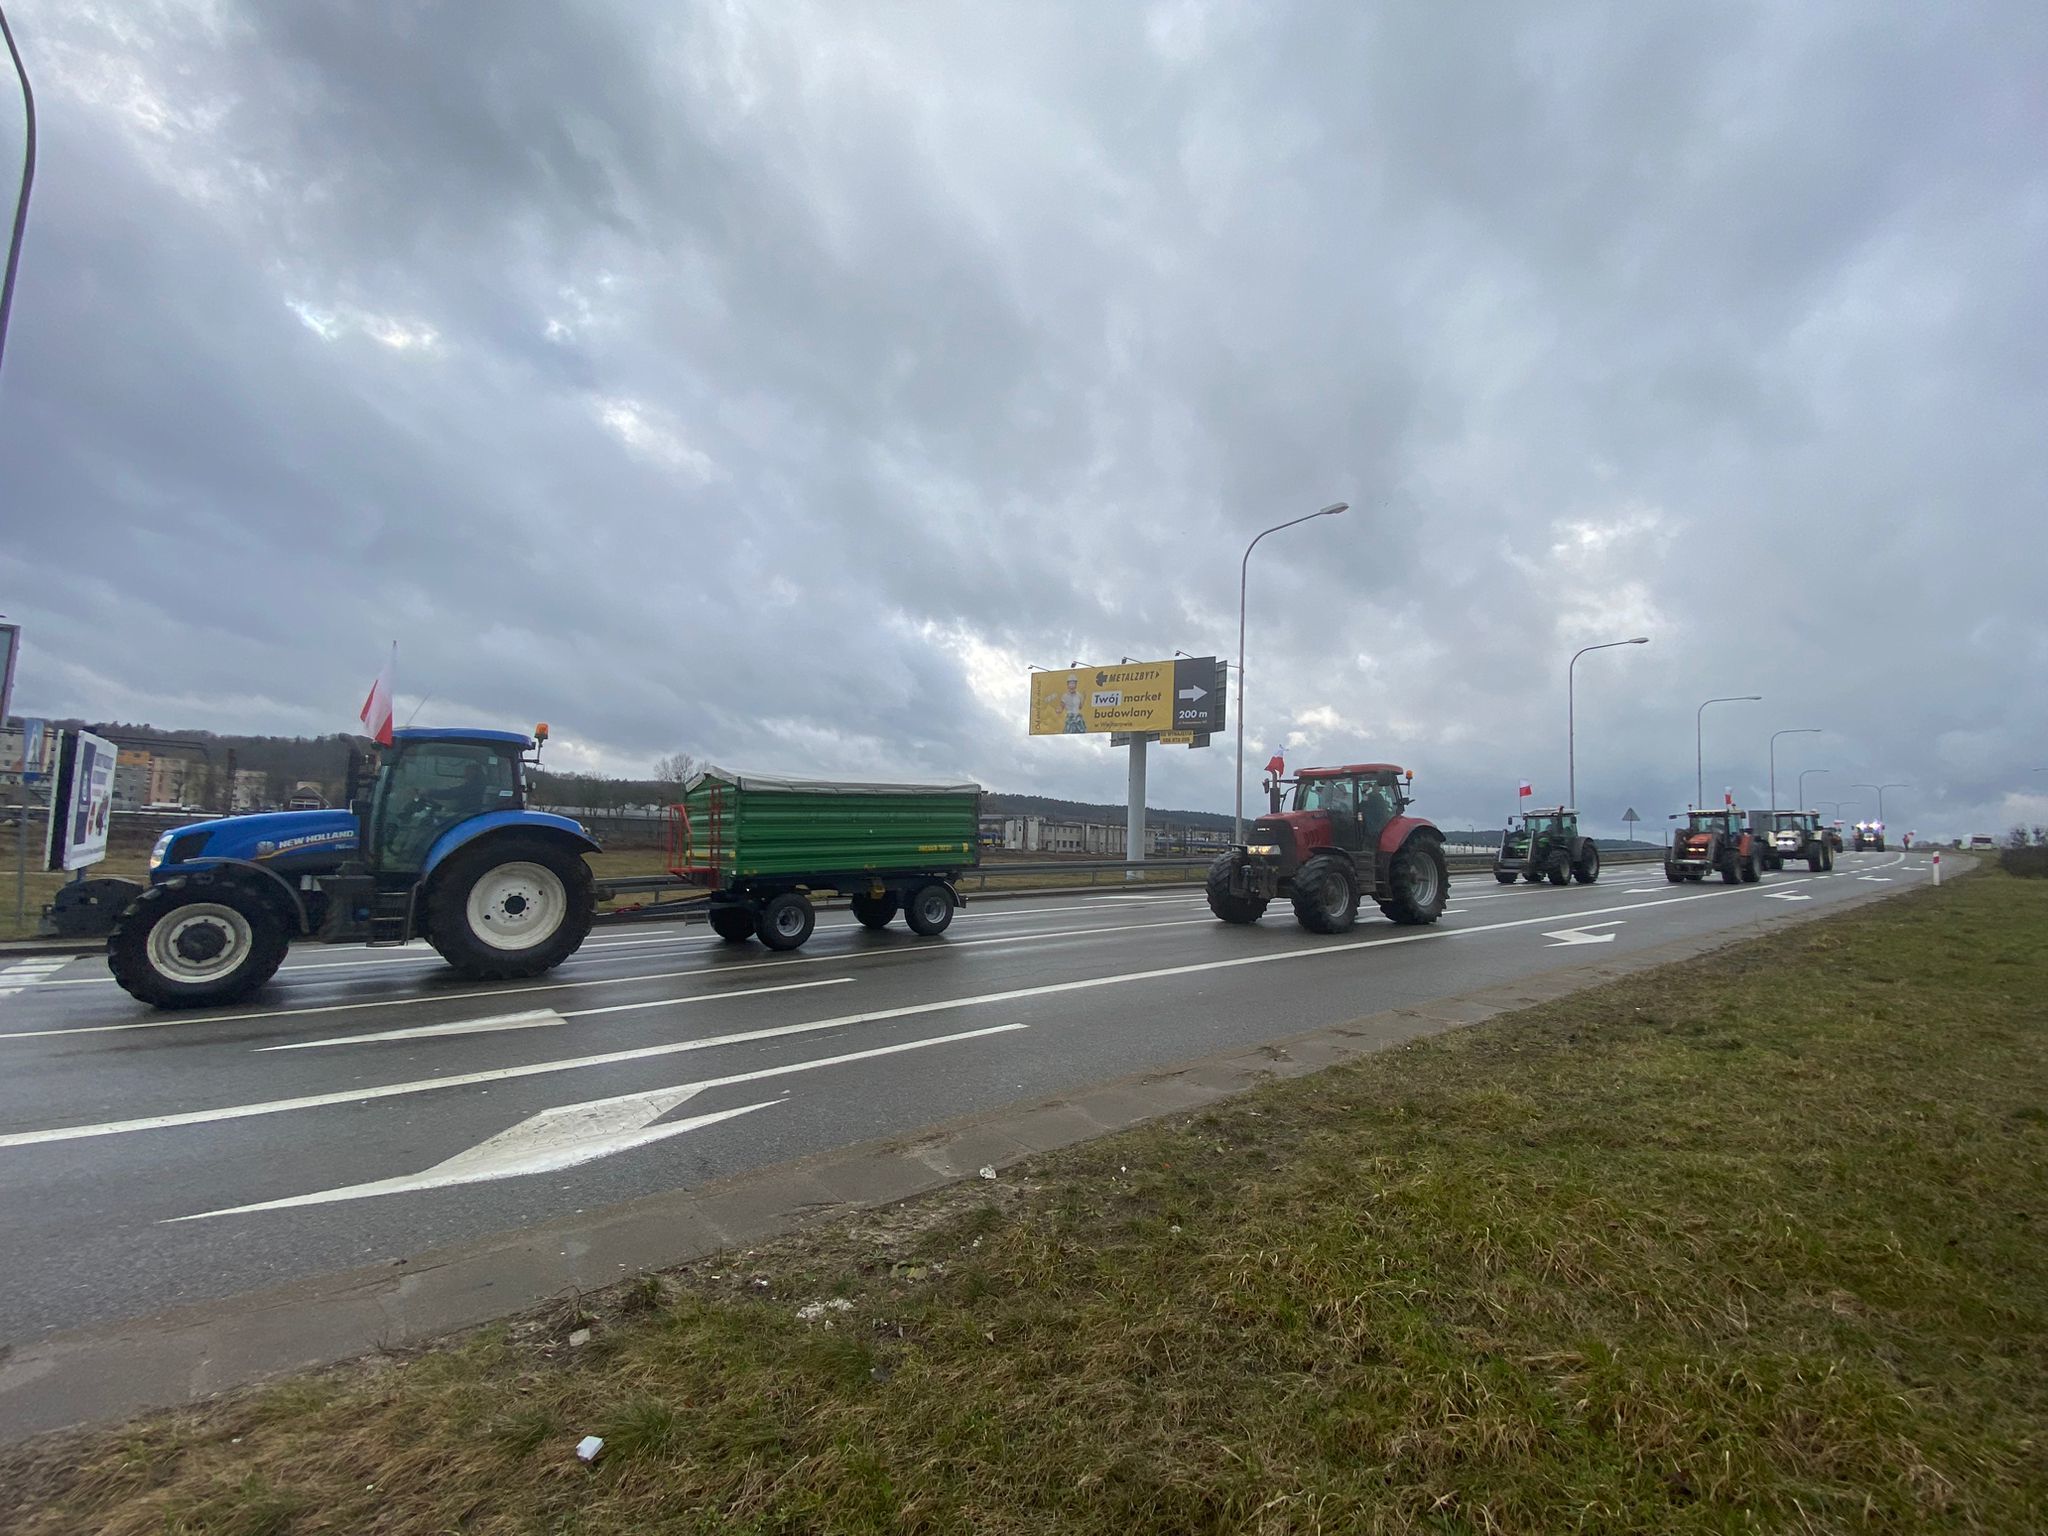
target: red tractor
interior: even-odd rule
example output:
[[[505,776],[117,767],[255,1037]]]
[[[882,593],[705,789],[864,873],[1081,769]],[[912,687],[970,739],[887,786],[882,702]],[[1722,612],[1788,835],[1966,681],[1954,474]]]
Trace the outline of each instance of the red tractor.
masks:
[[[1336,935],[1353,927],[1361,899],[1369,895],[1391,921],[1404,924],[1433,924],[1443,912],[1448,890],[1448,871],[1439,830],[1429,821],[1405,815],[1413,775],[1389,763],[1303,769],[1290,781],[1275,773],[1265,781],[1272,812],[1253,823],[1248,842],[1219,857],[1209,868],[1205,889],[1210,910],[1224,922],[1256,923],[1276,896],[1290,899],[1298,922],[1312,932]],[[1280,810],[1284,784],[1292,784],[1292,808]]]
[[[1725,883],[1755,883],[1761,879],[1765,863],[1764,840],[1744,823],[1745,813],[1737,807],[1691,809],[1684,815],[1684,825],[1676,829],[1663,866],[1669,882],[1701,881],[1710,873],[1718,873]]]

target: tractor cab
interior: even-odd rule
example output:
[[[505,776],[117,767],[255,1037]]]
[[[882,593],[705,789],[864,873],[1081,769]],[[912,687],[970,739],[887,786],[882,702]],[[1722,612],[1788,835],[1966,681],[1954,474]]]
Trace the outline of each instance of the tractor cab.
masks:
[[[532,739],[514,732],[436,728],[395,730],[392,744],[381,751],[367,800],[353,803],[358,823],[364,829],[362,857],[369,874],[417,878],[438,841],[453,828],[490,813],[519,811],[525,807],[523,768]]]
[[[1354,851],[1375,847],[1382,831],[1409,805],[1412,774],[1388,763],[1301,770],[1294,780],[1290,809],[1279,818],[1298,827],[1310,821],[1328,826],[1328,844]],[[1281,781],[1274,780],[1270,788],[1277,812]]]

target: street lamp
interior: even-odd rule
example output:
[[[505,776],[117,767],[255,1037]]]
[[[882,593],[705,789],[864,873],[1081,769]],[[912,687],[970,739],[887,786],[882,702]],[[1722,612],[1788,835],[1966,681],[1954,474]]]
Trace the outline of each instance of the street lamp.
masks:
[[[1337,501],[1317,511],[1264,530],[1248,544],[1241,562],[1240,597],[1240,640],[1238,662],[1238,689],[1236,745],[1236,785],[1234,807],[1234,844],[1244,843],[1242,810],[1244,734],[1246,601],[1249,557],[1256,545],[1268,535],[1319,517],[1338,515],[1348,510],[1348,503]]]
[[[1770,740],[1770,809],[1774,813],[1776,809],[1775,796],[1775,743],[1779,736],[1786,734],[1815,734],[1820,733],[1821,728],[1788,728],[1772,733]]]
[[[1884,824],[1883,791],[1888,788],[1913,787],[1909,784],[1902,782],[1889,782],[1882,784],[1873,784],[1861,783],[1850,786],[1875,790],[1877,797],[1877,819],[1880,825]]]
[[[24,154],[17,204],[13,220],[4,273],[0,278],[0,355],[4,355],[5,340],[34,177],[37,143],[37,129],[34,98],[25,67],[4,13],[0,11],[0,37],[4,40],[18,77],[25,114]]]
[[[1725,702],[1761,701],[1762,696],[1728,696],[1710,699],[1703,702],[1696,713],[1696,807],[1704,804],[1703,777],[1703,711],[1708,705]]]
[[[1575,785],[1575,689],[1574,668],[1579,657],[1593,650],[1648,644],[1648,637],[1636,637],[1622,641],[1602,643],[1585,647],[1574,654],[1568,666],[1568,795],[1571,806],[1577,808]]]
[[[1796,808],[1803,812],[1807,804],[1803,792],[1803,779],[1810,774],[1828,774],[1830,770],[1823,768],[1818,769],[1810,768],[1801,771],[1797,777],[1797,783],[1796,794],[1799,802]]]

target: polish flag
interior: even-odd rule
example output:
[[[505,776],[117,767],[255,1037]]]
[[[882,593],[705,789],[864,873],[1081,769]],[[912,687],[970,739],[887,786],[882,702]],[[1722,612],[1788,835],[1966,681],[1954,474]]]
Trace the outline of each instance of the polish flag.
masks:
[[[384,667],[374,682],[362,708],[359,717],[369,734],[381,745],[391,745],[393,740],[393,687],[395,675],[396,643],[394,642]]]
[[[1734,803],[1733,799],[1732,788],[1724,788],[1724,807],[1732,808]]]
[[[1533,795],[1533,788],[1531,782],[1527,780],[1521,780],[1518,784],[1518,800],[1529,798]]]
[[[1280,754],[1275,754],[1266,765],[1266,772],[1273,777],[1279,777],[1284,775],[1284,759]]]

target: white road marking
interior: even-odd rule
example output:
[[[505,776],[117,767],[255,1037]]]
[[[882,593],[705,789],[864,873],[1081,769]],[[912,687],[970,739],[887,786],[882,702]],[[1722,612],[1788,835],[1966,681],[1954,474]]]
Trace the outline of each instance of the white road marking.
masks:
[[[1315,960],[1382,947],[1520,928],[1556,919],[1555,913],[1468,927],[1427,930],[1341,944],[1290,949],[932,1001],[725,1036],[633,1048],[599,1054],[288,1099],[100,1123],[0,1134],[0,1149],[160,1129],[390,1097],[653,1058],[725,1045],[938,1013],[986,1005],[1253,966]],[[1664,899],[1646,906],[1662,906],[1751,894],[1755,887],[1739,886]],[[1613,912],[1646,910],[1641,906],[1595,910],[1574,915],[1588,919]]]
[[[1871,875],[1864,875],[1857,878],[1862,881],[1876,883],[1894,883],[1891,877]]]
[[[0,997],[11,996],[38,985],[47,984],[46,979],[70,962],[70,956],[30,957],[0,968]]]
[[[1786,892],[1773,892],[1769,894],[1768,899],[1787,901],[1808,901],[1814,899],[1808,893]]]
[[[118,1024],[62,1027],[42,1030],[0,1031],[0,1041],[229,1023],[420,1005],[439,1002],[500,998],[532,993],[660,981],[706,975],[722,975],[755,969],[804,965],[835,965],[882,956],[915,958],[942,955],[962,949],[1213,923],[1212,917],[1041,931],[1025,934],[811,956],[783,956],[765,960],[694,967],[681,970],[533,984],[481,991],[419,994],[395,998],[232,1013],[188,1014]]]
[[[559,1013],[553,1010],[540,1010],[375,1033],[282,1044],[258,1048],[259,1053],[514,1030],[560,1025],[570,1018],[671,1005],[683,1005],[802,990],[852,983],[852,976],[724,992]]]
[[[1555,942],[1547,947],[1561,947],[1577,945],[1611,943],[1619,936],[1613,933],[1595,933],[1595,929],[1615,927],[1626,921],[1625,919],[1609,919],[1601,922],[1565,929],[1544,932],[1542,936]]]

